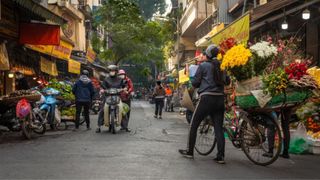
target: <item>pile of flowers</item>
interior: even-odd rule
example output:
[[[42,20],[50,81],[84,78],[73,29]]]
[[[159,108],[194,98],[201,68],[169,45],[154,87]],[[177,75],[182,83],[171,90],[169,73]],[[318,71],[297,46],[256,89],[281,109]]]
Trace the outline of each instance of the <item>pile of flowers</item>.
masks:
[[[220,50],[220,52],[221,56],[225,55],[226,52],[238,43],[236,41],[234,38],[229,38],[219,44]]]
[[[223,60],[221,66],[222,69],[232,69],[232,68],[241,66],[246,65],[252,55],[249,49],[248,49],[242,44],[238,44],[240,45],[236,45],[226,52],[226,53],[223,58]]]
[[[257,75],[262,75],[262,72],[263,74],[265,68],[269,65],[277,54],[277,49],[272,43],[265,41],[261,41],[251,46],[250,49],[252,53],[253,54],[252,59],[254,74]]]
[[[307,67],[306,63],[296,62],[291,63],[289,66],[288,65],[285,69],[285,71],[288,75],[289,80],[290,79],[294,79],[299,80],[305,75],[307,75]]]
[[[316,67],[314,67],[309,69],[308,68],[307,72],[309,75],[313,77],[313,78],[316,82],[319,87],[320,87],[320,68]]]
[[[261,41],[255,44],[250,47],[250,50],[260,58],[269,58],[269,57],[277,55],[277,49],[274,45],[269,42],[265,41]]]
[[[263,88],[265,93],[270,93],[271,96],[275,96],[285,92],[288,86],[288,77],[285,71],[284,70],[280,68],[273,72],[269,75],[263,77]]]

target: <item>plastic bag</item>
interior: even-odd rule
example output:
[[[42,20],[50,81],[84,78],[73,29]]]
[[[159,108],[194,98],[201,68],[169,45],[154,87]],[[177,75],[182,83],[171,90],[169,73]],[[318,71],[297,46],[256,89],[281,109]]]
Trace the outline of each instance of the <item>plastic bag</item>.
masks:
[[[31,111],[31,106],[29,102],[28,103],[27,99],[24,98],[22,99],[17,103],[16,108],[16,116],[19,118],[25,118]]]
[[[130,108],[128,105],[129,104],[123,103],[123,108],[122,115],[124,116],[129,112]]]
[[[55,111],[55,120],[57,123],[61,123],[61,113],[56,106]]]
[[[297,130],[293,133],[292,134],[290,144],[289,153],[297,154],[301,154],[307,152],[309,148],[309,146],[307,138],[307,131],[305,126],[303,125],[305,124],[300,123],[297,128]]]

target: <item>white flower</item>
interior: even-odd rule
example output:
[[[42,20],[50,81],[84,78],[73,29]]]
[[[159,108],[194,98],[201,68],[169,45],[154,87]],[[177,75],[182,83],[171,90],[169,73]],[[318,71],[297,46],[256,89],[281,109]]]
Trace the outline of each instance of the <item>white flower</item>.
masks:
[[[259,57],[263,58],[267,58],[271,56],[277,55],[277,49],[274,45],[269,43],[270,42],[263,41],[261,41],[257,43],[250,47],[250,50],[254,53],[258,55]]]

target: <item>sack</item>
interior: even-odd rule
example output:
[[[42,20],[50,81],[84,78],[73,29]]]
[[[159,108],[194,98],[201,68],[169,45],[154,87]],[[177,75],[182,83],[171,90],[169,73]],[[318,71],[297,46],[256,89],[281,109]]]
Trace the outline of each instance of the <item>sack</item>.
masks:
[[[193,112],[195,109],[194,105],[193,104],[192,100],[189,94],[189,92],[186,88],[183,94],[182,99],[180,102],[181,106],[184,107]]]
[[[123,108],[122,115],[125,116],[130,110],[130,108],[128,104],[124,103],[123,104]]]
[[[293,133],[292,134],[290,144],[289,152],[295,154],[301,154],[307,152],[309,148],[309,145],[307,139],[307,131],[305,126],[303,125],[305,124],[300,123],[297,128],[297,130]]]
[[[57,123],[61,123],[61,113],[56,106],[55,111],[55,120]]]
[[[19,118],[25,118],[31,111],[31,106],[29,102],[24,98],[22,99],[17,103],[16,108],[16,116]]]
[[[252,78],[247,80],[241,81],[236,84],[236,91],[237,95],[246,95],[251,94],[251,91],[258,90],[262,89],[263,85],[263,83],[261,77],[254,77]]]

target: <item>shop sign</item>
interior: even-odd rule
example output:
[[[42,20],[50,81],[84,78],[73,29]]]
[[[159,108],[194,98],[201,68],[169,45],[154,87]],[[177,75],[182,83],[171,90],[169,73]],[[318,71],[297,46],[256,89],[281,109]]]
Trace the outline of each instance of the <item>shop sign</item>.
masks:
[[[68,64],[68,72],[76,74],[80,74],[81,67],[81,63],[71,59],[69,59]]]
[[[96,55],[97,54],[93,51],[94,50],[88,47],[87,50],[86,56],[89,62],[92,63],[95,61]]]
[[[65,60],[69,60],[73,47],[70,43],[66,42],[67,41],[60,40],[60,44],[59,46],[45,45],[27,45],[25,46],[33,50],[56,57],[57,58]]]
[[[8,55],[5,43],[1,43],[3,44],[0,44],[0,70],[10,70],[10,67]]]
[[[180,70],[179,73],[179,83],[183,83],[189,81],[189,77],[186,72],[184,68],[183,70]]]
[[[58,76],[58,72],[57,70],[56,63],[48,60],[43,57],[41,57],[40,67],[41,71],[48,74],[52,76]]]
[[[250,24],[250,17],[249,13],[245,15],[236,20],[229,25],[225,28],[212,37],[210,41],[215,44],[219,44],[224,40],[228,38],[234,38],[238,41],[236,42],[245,43],[249,40]]]

